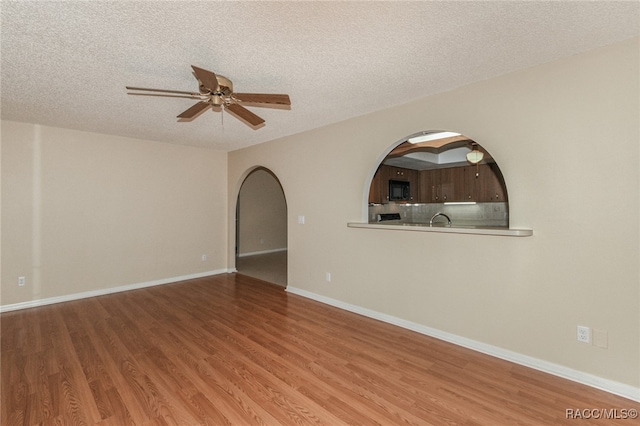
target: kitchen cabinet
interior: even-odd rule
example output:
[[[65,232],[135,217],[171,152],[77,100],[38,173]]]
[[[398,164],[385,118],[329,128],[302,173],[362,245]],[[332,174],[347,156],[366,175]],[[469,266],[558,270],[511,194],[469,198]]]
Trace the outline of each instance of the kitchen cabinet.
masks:
[[[386,165],[381,165],[376,172],[371,183],[369,195],[369,203],[389,203],[389,180],[405,181],[409,182],[410,188],[410,199],[405,202],[415,202],[418,198],[418,190],[419,184],[418,171]]]
[[[404,201],[410,203],[417,202],[419,195],[419,172],[415,170],[408,169],[390,166],[388,170],[389,171],[388,180],[407,181],[409,184],[410,195],[409,200]],[[388,197],[388,181],[387,182],[386,191]]]
[[[482,202],[502,202],[507,201],[506,192],[500,172],[495,164],[484,164],[477,166],[469,166],[445,168],[441,169],[424,170],[419,172],[419,192],[418,202],[425,203],[436,203],[469,201]]]
[[[424,203],[440,203],[448,201],[461,201],[465,193],[465,185],[463,168],[446,168],[442,169],[423,170],[419,172],[420,192],[418,201]]]
[[[436,170],[424,170],[419,172],[419,191],[418,202],[423,203],[434,203],[439,202],[439,175]]]
[[[502,182],[501,174],[496,165],[492,164],[487,164],[468,166],[464,167],[464,197],[458,201],[492,202],[502,202],[506,201],[506,190]]]
[[[438,203],[443,202],[444,194],[449,192],[445,177],[445,188],[442,187],[443,176],[442,169],[434,169],[432,170],[424,170],[419,172],[419,187],[420,191],[418,199],[418,202],[423,203]]]
[[[371,203],[381,204],[382,203],[387,202],[386,198],[388,194],[388,188],[385,189],[386,183],[388,179],[388,166],[381,165],[375,173],[371,183],[368,202]]]
[[[371,183],[369,195],[369,203],[389,203],[389,180],[407,181],[410,185],[410,198],[407,202],[430,203],[459,202],[464,201],[487,202],[507,202],[507,194],[500,171],[495,163],[425,170],[419,171],[385,165],[381,165],[376,172]]]
[[[391,166],[386,166],[388,173],[388,178],[391,180],[396,180],[409,181],[411,172],[417,172],[415,171],[403,168]]]
[[[478,202],[507,202],[507,194],[503,179],[500,171],[496,165],[493,163],[491,164],[485,164],[478,166],[478,175],[475,186],[475,195]],[[475,166],[469,166],[473,169],[473,175],[475,178]]]
[[[440,184],[441,202],[449,202],[462,201],[465,199],[466,179],[465,181],[466,176],[462,167],[458,167],[454,168],[450,168],[440,169]]]
[[[479,202],[480,200],[478,196],[478,189],[480,185],[479,180],[481,175],[484,179],[484,173],[477,173],[476,166],[467,166],[460,168],[463,170],[464,178],[464,194],[462,199],[457,201],[466,201],[470,202],[472,201]],[[479,171],[479,165],[478,168]]]

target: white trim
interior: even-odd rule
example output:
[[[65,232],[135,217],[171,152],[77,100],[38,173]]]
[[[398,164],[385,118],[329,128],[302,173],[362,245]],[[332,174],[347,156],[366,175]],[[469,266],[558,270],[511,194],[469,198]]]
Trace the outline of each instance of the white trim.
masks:
[[[404,328],[467,348],[534,369],[557,376],[636,401],[640,403],[640,388],[600,377],[564,366],[546,361],[484,343],[422,325],[396,317],[344,302],[294,287],[288,286],[285,291],[307,298],[368,317]]]
[[[91,291],[43,299],[39,299],[7,305],[0,305],[0,313],[5,312],[41,306],[58,303],[99,296],[138,289],[154,286],[162,285],[192,279],[232,272],[236,270],[224,269],[215,270],[175,277],[133,284]]]
[[[238,257],[247,257],[251,256],[267,254],[285,251],[287,251],[287,246],[283,248],[273,249],[269,250],[253,252],[239,254]]]

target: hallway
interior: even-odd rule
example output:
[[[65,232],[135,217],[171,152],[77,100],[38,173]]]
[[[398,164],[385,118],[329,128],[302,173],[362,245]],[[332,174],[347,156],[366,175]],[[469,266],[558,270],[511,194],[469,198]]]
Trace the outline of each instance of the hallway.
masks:
[[[287,250],[277,251],[279,252],[240,257],[236,257],[236,268],[238,273],[279,285],[285,287],[287,286]]]

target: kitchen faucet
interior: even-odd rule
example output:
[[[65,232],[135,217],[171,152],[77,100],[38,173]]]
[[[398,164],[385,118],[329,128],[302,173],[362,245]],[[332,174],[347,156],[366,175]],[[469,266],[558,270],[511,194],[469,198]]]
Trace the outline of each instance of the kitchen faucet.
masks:
[[[439,216],[442,216],[446,218],[448,222],[448,226],[451,227],[451,219],[445,214],[441,212],[438,212],[432,216],[429,222],[429,226],[432,226],[433,224],[433,220]]]

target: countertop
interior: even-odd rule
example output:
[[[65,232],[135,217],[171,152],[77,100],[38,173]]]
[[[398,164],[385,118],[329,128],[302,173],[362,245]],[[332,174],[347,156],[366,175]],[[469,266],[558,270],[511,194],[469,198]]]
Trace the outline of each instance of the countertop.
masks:
[[[450,226],[440,223],[431,226],[427,223],[405,223],[394,221],[389,221],[385,222],[371,223],[348,222],[347,226],[353,228],[379,229],[386,230],[425,232],[447,233],[466,234],[489,235],[503,236],[524,237],[533,235],[533,230],[529,229],[518,229],[503,227],[497,227],[470,225],[455,225]]]

